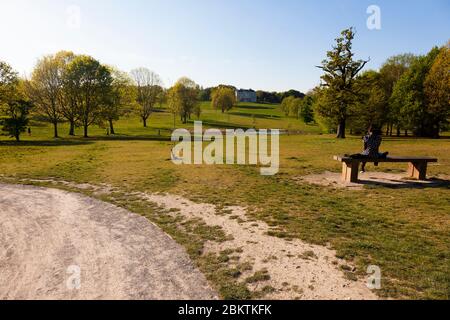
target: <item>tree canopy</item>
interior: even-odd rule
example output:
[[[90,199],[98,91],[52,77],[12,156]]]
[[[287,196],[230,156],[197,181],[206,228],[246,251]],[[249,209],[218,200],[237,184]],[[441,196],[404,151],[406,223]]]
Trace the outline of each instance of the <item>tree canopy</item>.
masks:
[[[232,109],[236,104],[236,96],[235,89],[229,87],[223,86],[219,86],[212,91],[212,106],[216,109],[223,111],[221,112],[223,113]]]
[[[354,53],[352,49],[355,32],[352,28],[342,31],[341,36],[336,39],[336,44],[331,51],[327,52],[327,59],[323,60],[322,65],[318,67],[323,70],[324,74],[321,78],[326,91],[324,93],[327,97],[330,103],[324,104],[316,110],[324,117],[334,117],[333,122],[338,124],[337,135],[338,138],[345,138],[346,123],[349,116],[349,108],[354,102],[357,97],[357,93],[354,87],[354,81],[359,72],[364,68],[368,61],[362,60],[354,60]]]

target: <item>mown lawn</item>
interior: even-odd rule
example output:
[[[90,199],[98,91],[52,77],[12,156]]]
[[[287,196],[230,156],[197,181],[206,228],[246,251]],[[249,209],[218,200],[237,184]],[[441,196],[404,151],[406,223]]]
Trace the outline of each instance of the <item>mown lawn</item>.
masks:
[[[205,104],[202,119],[207,127],[251,127],[299,130],[308,134],[281,137],[281,166],[279,175],[271,177],[260,176],[258,168],[250,166],[176,166],[169,160],[172,143],[167,139],[174,122],[168,113],[155,113],[151,119],[149,128],[141,128],[139,120],[133,117],[119,121],[116,126],[118,135],[106,137],[104,129],[92,127],[90,139],[64,137],[55,141],[51,137],[51,127],[34,122],[31,138],[25,135],[22,143],[16,144],[6,137],[0,137],[0,176],[20,178],[51,178],[78,182],[107,183],[118,187],[125,191],[168,192],[183,195],[193,200],[224,205],[244,205],[250,208],[249,215],[265,221],[276,228],[273,235],[285,238],[299,238],[312,243],[331,244],[337,251],[339,256],[352,261],[357,265],[359,274],[363,275],[369,265],[380,265],[383,276],[383,289],[378,293],[386,298],[450,299],[450,193],[448,187],[411,188],[394,188],[371,186],[359,191],[316,186],[298,182],[294,177],[326,171],[340,172],[340,164],[331,160],[334,154],[357,152],[361,149],[360,139],[354,136],[340,142],[328,135],[320,135],[317,126],[306,125],[295,119],[285,119],[278,106],[245,104],[224,115]],[[439,157],[439,163],[430,167],[429,175],[450,175],[450,139],[433,140],[406,138],[387,138],[382,148],[398,155],[418,155]],[[405,171],[404,165],[387,164],[375,170]],[[61,126],[61,133],[67,133],[67,126]]]

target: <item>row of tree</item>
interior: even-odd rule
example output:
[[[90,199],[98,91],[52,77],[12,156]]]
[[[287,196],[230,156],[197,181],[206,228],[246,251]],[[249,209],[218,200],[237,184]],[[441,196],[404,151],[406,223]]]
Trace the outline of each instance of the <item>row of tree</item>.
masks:
[[[194,114],[200,117],[199,95],[200,87],[191,80],[186,78],[181,79],[171,88],[165,91],[159,76],[155,73],[145,68],[140,68],[133,70],[128,74],[113,67],[104,65],[92,57],[63,51],[56,54],[43,57],[37,62],[30,79],[21,79],[15,71],[5,62],[0,62],[0,123],[5,131],[18,140],[21,132],[28,126],[30,113],[32,113],[53,125],[55,139],[59,136],[58,126],[64,122],[69,124],[69,135],[75,135],[75,128],[82,126],[84,137],[88,137],[88,131],[90,126],[95,124],[107,128],[111,134],[115,134],[114,123],[121,117],[132,112],[136,113],[141,119],[145,128],[149,118],[155,110],[157,105],[167,105],[169,109],[175,116],[179,115],[184,124]]]
[[[410,54],[397,55],[388,59],[378,72],[371,70],[361,73],[369,60],[355,60],[351,45],[355,35],[354,29],[348,29],[343,31],[332,50],[327,53],[327,57],[320,67],[324,72],[321,85],[307,95],[312,98],[316,121],[329,130],[336,130],[338,138],[345,138],[346,128],[355,134],[365,132],[369,126],[384,128],[387,135],[413,134],[419,136],[437,138],[443,130],[448,128],[450,117],[450,45],[439,48],[435,47],[427,55],[417,56]]]
[[[137,114],[146,128],[148,120],[158,107],[165,106],[174,116],[174,128],[177,115],[184,124],[194,115],[200,117],[201,111],[200,102],[206,91],[189,78],[181,78],[170,89],[164,89],[160,77],[155,73],[145,68],[134,69],[129,73],[123,72],[111,66],[104,65],[92,57],[84,55],[76,55],[71,52],[62,51],[39,59],[29,79],[21,79],[13,69],[5,62],[0,62],[0,119],[3,129],[18,140],[20,135],[27,127],[31,113],[52,124],[55,138],[59,138],[59,124],[69,123],[69,135],[74,136],[76,127],[82,127],[84,137],[88,137],[89,126],[98,125],[107,129],[109,133],[115,134],[114,123],[121,117],[131,113]],[[236,105],[235,87],[223,85],[206,90],[213,107],[226,113]],[[301,96],[300,92],[292,91],[284,95]]]
[[[286,117],[295,117],[298,119],[300,119],[307,124],[314,121],[313,100],[311,96],[306,96],[302,98],[293,96],[288,96],[282,100],[281,106],[281,110],[285,113]]]

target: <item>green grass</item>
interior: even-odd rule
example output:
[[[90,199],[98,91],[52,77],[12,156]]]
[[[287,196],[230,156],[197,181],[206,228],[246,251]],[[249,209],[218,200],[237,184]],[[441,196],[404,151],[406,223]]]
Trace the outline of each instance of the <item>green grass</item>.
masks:
[[[232,205],[243,205],[249,207],[249,218],[265,221],[273,227],[273,235],[288,239],[297,238],[316,244],[330,244],[337,250],[338,256],[353,262],[357,267],[357,274],[362,276],[369,265],[380,265],[383,277],[381,296],[395,298],[450,299],[450,193],[448,187],[394,188],[379,186],[368,186],[361,190],[336,189],[300,183],[294,177],[326,171],[340,172],[340,164],[332,160],[333,154],[354,153],[361,149],[360,137],[352,137],[340,142],[330,135],[321,135],[318,126],[306,125],[295,119],[285,119],[278,106],[245,104],[227,114],[212,109],[208,104],[204,104],[202,118],[206,127],[239,127],[276,128],[302,131],[308,134],[281,137],[281,166],[279,175],[271,177],[260,176],[258,168],[251,166],[176,166],[169,161],[172,144],[168,139],[174,120],[168,113],[154,113],[149,122],[149,128],[144,128],[134,116],[116,123],[117,136],[106,137],[104,129],[92,127],[90,131],[92,139],[70,138],[65,135],[69,128],[65,125],[61,126],[62,139],[52,140],[52,129],[45,124],[34,123],[31,137],[24,135],[23,143],[17,144],[6,137],[0,137],[0,174],[5,177],[24,178],[53,178],[77,182],[107,183],[117,187],[125,194],[133,191],[168,192],[185,196],[192,200],[217,204],[221,207]],[[240,272],[239,267],[230,268],[220,255],[204,256],[200,254],[205,240],[224,241],[225,235],[196,221],[189,221],[180,230],[172,218],[160,220],[152,208],[144,207],[142,203],[119,197],[119,200],[109,199],[154,221],[184,246],[212,283],[216,285],[222,296],[228,298],[251,298],[246,285],[235,281],[236,272]],[[429,175],[450,174],[450,139],[433,140],[408,138],[386,138],[382,149],[398,155],[418,155],[439,157],[439,163],[430,166]],[[403,164],[382,164],[379,168],[367,167],[372,170],[399,172],[406,170]]]

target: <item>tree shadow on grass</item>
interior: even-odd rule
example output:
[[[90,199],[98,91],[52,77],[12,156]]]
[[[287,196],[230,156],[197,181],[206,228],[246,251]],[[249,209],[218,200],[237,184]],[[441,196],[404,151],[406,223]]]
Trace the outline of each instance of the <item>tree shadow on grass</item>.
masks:
[[[274,106],[261,106],[243,105],[239,105],[235,108],[240,109],[244,109],[261,110],[274,110],[277,108]]]
[[[71,146],[75,146],[92,144],[93,142],[87,140],[69,139],[56,139],[52,140],[40,140],[22,141],[18,142],[14,141],[0,141],[0,147],[4,146],[11,147],[48,147]]]
[[[225,122],[210,120],[202,120],[203,126],[220,129],[250,129],[253,127],[243,125],[239,125]],[[194,121],[190,121],[191,124]]]
[[[257,114],[247,113],[233,112],[228,113],[231,115],[238,116],[253,118],[262,119],[276,119],[276,120],[281,118],[280,116],[276,115]]]
[[[112,135],[110,136],[94,136],[86,138],[81,137],[77,137],[66,139],[40,140],[26,140],[18,142],[5,140],[0,142],[0,147],[4,146],[7,147],[49,147],[70,146],[74,146],[87,145],[92,144],[98,141],[156,141],[167,142],[171,141],[171,136],[147,135],[139,135],[135,136],[121,135]]]
[[[103,136],[95,136],[87,138],[82,138],[80,139],[85,139],[87,141],[157,141],[164,142],[171,141],[171,136],[161,135],[125,135],[117,134],[119,135]]]

